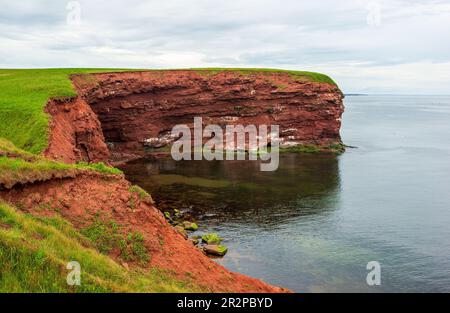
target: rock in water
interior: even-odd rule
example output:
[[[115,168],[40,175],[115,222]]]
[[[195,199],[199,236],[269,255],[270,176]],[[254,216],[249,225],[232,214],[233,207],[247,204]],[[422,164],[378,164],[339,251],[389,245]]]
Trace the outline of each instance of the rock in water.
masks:
[[[222,245],[207,245],[203,247],[203,248],[206,253],[209,254],[217,256],[224,256],[227,252],[228,251],[227,247],[226,247]]]
[[[215,233],[212,233],[208,234],[202,235],[202,240],[208,244],[209,245],[217,245],[221,243],[222,239]]]
[[[183,224],[184,229],[187,230],[192,231],[196,231],[198,229],[198,225],[195,223],[190,222],[188,221],[184,221]]]

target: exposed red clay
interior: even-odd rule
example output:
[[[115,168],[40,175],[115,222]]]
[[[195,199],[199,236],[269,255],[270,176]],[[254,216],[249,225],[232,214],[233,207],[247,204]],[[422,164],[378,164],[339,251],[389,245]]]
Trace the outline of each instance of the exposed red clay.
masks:
[[[50,100],[46,107],[46,111],[51,115],[49,143],[48,148],[44,151],[44,155],[52,159],[68,163],[72,163],[82,160],[88,162],[94,162],[105,161],[109,159],[109,152],[104,139],[100,123],[97,117],[88,104],[80,97],[64,100]]]
[[[151,258],[148,268],[154,267],[171,270],[178,278],[189,281],[206,291],[221,292],[288,292],[288,290],[268,285],[262,281],[239,274],[233,273],[211,260],[180,235],[167,222],[160,211],[147,201],[142,201],[137,194],[130,192],[130,183],[124,179],[121,175],[109,176],[93,173],[85,173],[74,178],[56,179],[41,183],[21,186],[8,190],[0,191],[1,198],[16,205],[26,212],[39,216],[52,216],[56,214],[56,207],[59,214],[74,225],[78,229],[88,226],[94,219],[99,217],[108,221],[114,221],[120,226],[123,233],[136,232],[143,234],[145,244]],[[123,264],[118,251],[112,251],[111,256]],[[137,264],[128,264],[133,267]]]

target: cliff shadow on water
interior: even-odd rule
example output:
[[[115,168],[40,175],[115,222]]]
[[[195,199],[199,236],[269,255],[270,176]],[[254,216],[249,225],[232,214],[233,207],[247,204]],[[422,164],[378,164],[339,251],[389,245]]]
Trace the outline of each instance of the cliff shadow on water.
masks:
[[[159,159],[143,159],[125,164],[122,168],[129,180],[141,186],[152,194],[160,210],[170,212],[176,209],[209,226],[215,225],[236,224],[256,227],[275,228],[301,216],[326,214],[337,200],[340,185],[339,168],[339,157],[334,155],[318,154],[288,154],[280,155],[280,166],[276,172],[260,172],[259,161],[175,161],[169,158]]]

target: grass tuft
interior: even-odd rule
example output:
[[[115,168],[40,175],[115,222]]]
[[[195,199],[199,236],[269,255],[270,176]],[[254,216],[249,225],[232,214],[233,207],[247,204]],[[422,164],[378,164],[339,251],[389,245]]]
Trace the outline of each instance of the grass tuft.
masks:
[[[142,234],[138,232],[129,233],[124,239],[120,240],[120,246],[121,256],[124,260],[129,261],[137,261],[140,265],[144,266],[150,261],[150,257],[147,249],[144,244],[144,239]]]
[[[106,222],[96,219],[93,223],[86,227],[81,230],[81,234],[82,234],[92,241],[95,247],[102,253],[107,254],[113,250],[117,246],[120,239],[118,232],[118,225],[113,221]]]
[[[102,162],[96,163],[92,163],[78,162],[75,166],[75,168],[82,170],[90,170],[95,171],[100,173],[116,175],[124,173],[119,169],[106,165]]]
[[[146,191],[140,187],[136,185],[132,185],[129,189],[129,192],[132,193],[137,194],[140,200],[150,204],[153,204],[154,202],[150,194]]]

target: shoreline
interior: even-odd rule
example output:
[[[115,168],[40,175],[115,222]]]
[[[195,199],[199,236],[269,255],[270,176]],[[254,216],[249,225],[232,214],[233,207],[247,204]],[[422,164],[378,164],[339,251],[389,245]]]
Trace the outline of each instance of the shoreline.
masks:
[[[161,105],[168,105],[162,97],[160,107],[151,108],[152,101],[142,97],[152,90],[173,93],[173,83],[180,84],[180,72],[186,77],[178,88],[193,88],[194,101],[198,101],[205,94],[211,96],[210,108],[206,109],[200,105],[192,107],[207,115],[214,111],[218,95],[229,97],[230,101],[242,101],[252,109],[246,110],[241,109],[233,111],[237,120],[260,123],[272,116],[281,116],[288,121],[292,121],[292,114],[284,109],[270,106],[271,110],[261,104],[286,99],[296,106],[304,100],[305,111],[299,114],[310,114],[312,119],[324,115],[330,121],[330,125],[321,120],[311,138],[302,140],[307,143],[301,152],[318,152],[308,142],[330,147],[337,142],[342,149],[339,136],[340,116],[343,110],[341,93],[337,86],[326,83],[307,82],[288,73],[265,73],[259,76],[257,72],[243,73],[228,71],[221,71],[203,76],[195,71],[165,71],[163,81],[157,72],[110,73],[72,76],[76,92],[75,96],[53,98],[47,102],[46,111],[52,118],[49,127],[49,143],[42,155],[24,163],[24,170],[38,162],[56,161],[45,166],[55,166],[59,169],[47,177],[36,173],[36,178],[18,178],[17,184],[1,191],[1,197],[10,203],[38,216],[51,216],[60,215],[72,223],[77,230],[84,232],[96,225],[102,225],[110,219],[119,226],[118,233],[113,235],[120,237],[137,230],[139,234],[128,236],[124,244],[113,241],[108,255],[120,263],[125,270],[131,267],[141,268],[147,261],[147,266],[185,272],[183,276],[175,275],[176,279],[188,280],[193,284],[214,292],[289,292],[289,290],[271,286],[253,278],[230,272],[207,257],[181,234],[168,224],[163,215],[154,205],[150,196],[131,185],[122,174],[117,176],[100,173],[94,175],[83,171],[65,175],[66,167],[58,164],[74,164],[82,161],[92,164],[106,162],[117,165],[145,156],[136,137],[141,135],[142,127],[126,129],[133,123],[122,124],[122,118],[138,123],[140,117],[157,112],[174,112],[173,108],[169,110]],[[111,131],[120,125],[129,133],[127,142],[114,142],[117,134]],[[312,126],[299,124],[299,128],[289,128],[289,138],[294,139]],[[215,84],[218,93],[210,93],[210,87],[192,85],[193,81],[210,81]],[[228,87],[230,83],[240,86],[246,83],[250,88],[241,90],[246,96],[238,95]],[[175,104],[179,105],[179,116],[186,115],[184,102],[174,98]],[[317,100],[327,107],[327,114],[322,107],[314,105],[315,113],[309,113]],[[29,155],[18,148],[20,158]],[[259,87],[261,95],[251,90]],[[180,99],[191,94],[176,95]],[[288,86],[282,85],[283,80],[289,82]],[[139,84],[135,83],[136,78],[142,79]],[[112,107],[104,112],[105,105]],[[158,240],[158,233],[165,233]],[[127,250],[139,246],[139,250]]]

